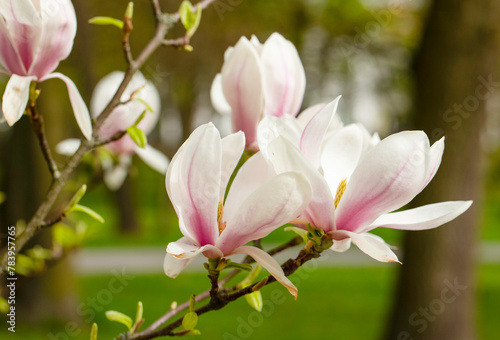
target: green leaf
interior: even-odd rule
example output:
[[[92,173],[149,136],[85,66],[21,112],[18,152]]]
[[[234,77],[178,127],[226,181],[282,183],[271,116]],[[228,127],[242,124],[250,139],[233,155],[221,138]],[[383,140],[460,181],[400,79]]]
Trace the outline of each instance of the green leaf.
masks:
[[[189,330],[189,331],[194,330],[198,322],[198,315],[194,312],[188,312],[184,317],[182,323],[182,327],[183,325],[184,329]]]
[[[91,18],[88,22],[91,24],[102,25],[111,25],[123,30],[124,25],[123,21],[111,17],[101,16]]]
[[[110,310],[112,311],[106,311],[105,314],[107,319],[111,321],[118,322],[124,324],[130,330],[132,327],[133,323],[132,319],[128,316],[120,312]]]
[[[249,294],[245,295],[245,298],[248,304],[253,308],[259,312],[263,311],[262,310],[263,304],[263,299],[260,290]]]
[[[133,17],[134,11],[134,4],[133,2],[129,2],[125,13],[125,18],[130,19],[130,21]]]
[[[198,3],[195,13],[193,6],[190,1],[184,0],[181,4],[179,11],[181,21],[186,30],[189,37],[192,37],[198,28],[201,21],[202,9]]]
[[[132,126],[127,129],[127,132],[136,145],[144,149],[147,144],[147,138],[144,132],[136,126]]]
[[[51,250],[43,248],[43,247],[39,245],[35,245],[32,249],[27,250],[27,254],[34,259],[47,260],[53,258]]]
[[[90,340],[97,340],[98,327],[96,323],[93,323],[91,330],[90,336]]]
[[[134,100],[141,102],[146,108],[146,110],[152,113],[154,112],[152,108],[146,101],[141,98],[135,97]],[[139,124],[136,121],[135,125]]]
[[[2,192],[0,192],[0,204],[1,204],[5,201],[6,197],[4,193]]]
[[[104,221],[103,217],[96,212],[90,208],[77,204],[71,209],[67,212],[81,212],[86,214],[91,217],[97,221],[101,223],[104,223]]]
[[[142,319],[143,315],[143,305],[141,301],[139,301],[138,304],[136,314],[135,321],[134,325],[138,324]]]
[[[66,211],[70,211],[74,206],[78,204],[85,194],[87,189],[87,187],[85,184],[80,187],[80,188],[75,194],[68,205],[66,209]]]
[[[307,243],[308,239],[308,233],[307,231],[300,228],[294,227],[287,227],[283,230],[287,231],[291,231],[295,233],[302,238],[305,243]]]
[[[191,330],[187,333],[185,334],[188,335],[201,335],[201,332],[199,330],[195,329],[194,329],[192,330]]]

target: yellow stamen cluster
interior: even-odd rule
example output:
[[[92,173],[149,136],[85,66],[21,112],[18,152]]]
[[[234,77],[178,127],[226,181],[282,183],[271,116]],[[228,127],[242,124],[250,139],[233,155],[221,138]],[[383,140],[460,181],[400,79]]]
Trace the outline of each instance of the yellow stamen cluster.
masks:
[[[217,216],[218,227],[219,231],[219,236],[223,232],[226,227],[226,222],[224,222],[222,221],[223,215],[223,203],[221,202],[219,202]]]
[[[336,192],[334,204],[336,209],[346,189],[347,185],[347,178],[344,178],[340,183],[338,187]]]

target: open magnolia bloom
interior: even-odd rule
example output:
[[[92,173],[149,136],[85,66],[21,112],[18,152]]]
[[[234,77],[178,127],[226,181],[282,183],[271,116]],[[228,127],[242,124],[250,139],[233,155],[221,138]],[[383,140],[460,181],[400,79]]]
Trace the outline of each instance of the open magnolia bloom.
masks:
[[[147,135],[153,130],[159,119],[161,108],[160,96],[155,86],[137,71],[122,96],[122,101],[127,103],[115,108],[99,129],[98,134],[100,139],[108,139],[120,131],[124,131],[133,126],[139,117],[145,112],[144,116],[137,126]],[[110,153],[117,156],[119,162],[115,165],[111,159],[107,158],[102,159],[105,183],[112,190],[118,189],[126,178],[131,161],[131,157],[136,154],[147,164],[152,168],[162,174],[166,173],[169,162],[168,158],[148,144],[143,148],[139,147],[127,134],[121,138],[104,146]],[[91,112],[93,118],[97,118],[105,108],[123,80],[124,72],[116,71],[104,77],[95,87],[91,102]],[[80,141],[76,139],[69,139],[58,144],[56,149],[61,154],[70,155],[74,154],[80,145]]]
[[[2,72],[11,76],[3,96],[2,108],[5,120],[11,126],[22,117],[29,99],[30,85],[32,81],[39,82],[54,78],[58,78],[64,81],[67,87],[76,120],[85,138],[90,140],[92,136],[92,127],[88,109],[73,81],[63,74],[57,73],[52,73],[57,67],[60,61],[67,58],[72,49],[77,26],[75,11],[70,0],[0,0],[0,63],[3,68]]]
[[[297,51],[294,45],[278,33],[273,33],[262,45],[254,35],[249,41],[246,37],[241,37],[237,44],[226,51],[222,71],[214,80],[211,93],[212,103],[219,113],[231,114],[234,131],[244,131],[246,138],[247,148],[256,149],[257,127],[261,119],[265,116],[271,116],[280,117],[286,114],[296,116],[300,109],[305,89],[305,73]]]
[[[253,156],[241,167],[232,184],[225,200],[224,199],[228,182],[244,150],[245,144],[244,134],[239,132],[222,139],[214,126],[210,123],[196,129],[182,146],[172,160],[166,175],[166,186],[168,194],[178,216],[180,229],[184,237],[168,245],[164,265],[165,274],[174,278],[184,269],[193,258],[201,253],[208,258],[218,258],[238,253],[247,254],[253,258],[292,293],[296,296],[297,290],[284,274],[280,266],[270,255],[258,248],[244,245],[249,242],[266,236],[272,231],[296,218],[308,204],[311,197],[311,188],[305,176],[297,172],[284,172],[278,175],[272,173],[270,168],[261,166],[263,158],[260,153]]]
[[[406,131],[392,135],[379,142],[358,125],[347,126],[327,136],[325,125],[328,120],[327,114],[319,112],[310,122],[304,130],[298,147],[292,142],[281,136],[269,142],[267,154],[276,172],[298,171],[306,175],[310,182],[313,192],[313,198],[303,214],[294,223],[304,229],[309,223],[312,227],[324,230],[334,241],[332,249],[338,251],[347,251],[352,241],[364,252],[378,261],[389,262],[398,262],[398,258],[382,239],[368,232],[378,227],[408,230],[424,230],[437,227],[457,217],[470,207],[472,201],[441,202],[399,212],[392,212],[402,207],[408,203],[427,186],[439,168],[444,148],[444,138],[431,146],[427,137],[422,131]]]

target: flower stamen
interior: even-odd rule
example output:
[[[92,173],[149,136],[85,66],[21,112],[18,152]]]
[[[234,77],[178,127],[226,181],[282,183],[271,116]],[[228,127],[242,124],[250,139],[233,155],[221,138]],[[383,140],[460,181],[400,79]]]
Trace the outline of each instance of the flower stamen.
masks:
[[[334,204],[336,209],[346,189],[347,185],[347,178],[344,178],[340,183],[338,187],[336,192]]]
[[[226,222],[224,222],[222,221],[223,215],[223,203],[221,202],[219,202],[217,215],[217,219],[219,232],[219,237],[226,227]]]

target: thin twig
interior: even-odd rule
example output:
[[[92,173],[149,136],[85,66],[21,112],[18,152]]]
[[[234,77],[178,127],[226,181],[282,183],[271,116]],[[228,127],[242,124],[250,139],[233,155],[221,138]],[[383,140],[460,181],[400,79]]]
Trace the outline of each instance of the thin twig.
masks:
[[[151,0],[151,2],[154,14],[157,21],[157,22],[160,21],[161,17],[162,17],[163,13],[162,11],[158,0]]]
[[[39,114],[35,104],[35,102],[30,102],[28,109],[27,107],[28,113],[31,119],[31,125],[34,132],[37,137],[42,153],[45,159],[52,177],[54,180],[60,177],[60,173],[51,152],[46,136],[45,130],[44,121],[43,117]]]
[[[119,131],[115,133],[115,134],[108,138],[103,140],[97,140],[93,143],[92,147],[95,148],[114,142],[120,139],[126,134],[127,134],[127,131]]]
[[[190,37],[187,35],[184,36],[176,39],[166,39],[163,41],[163,45],[165,46],[169,46],[179,48],[183,48],[189,45],[190,43]]]

